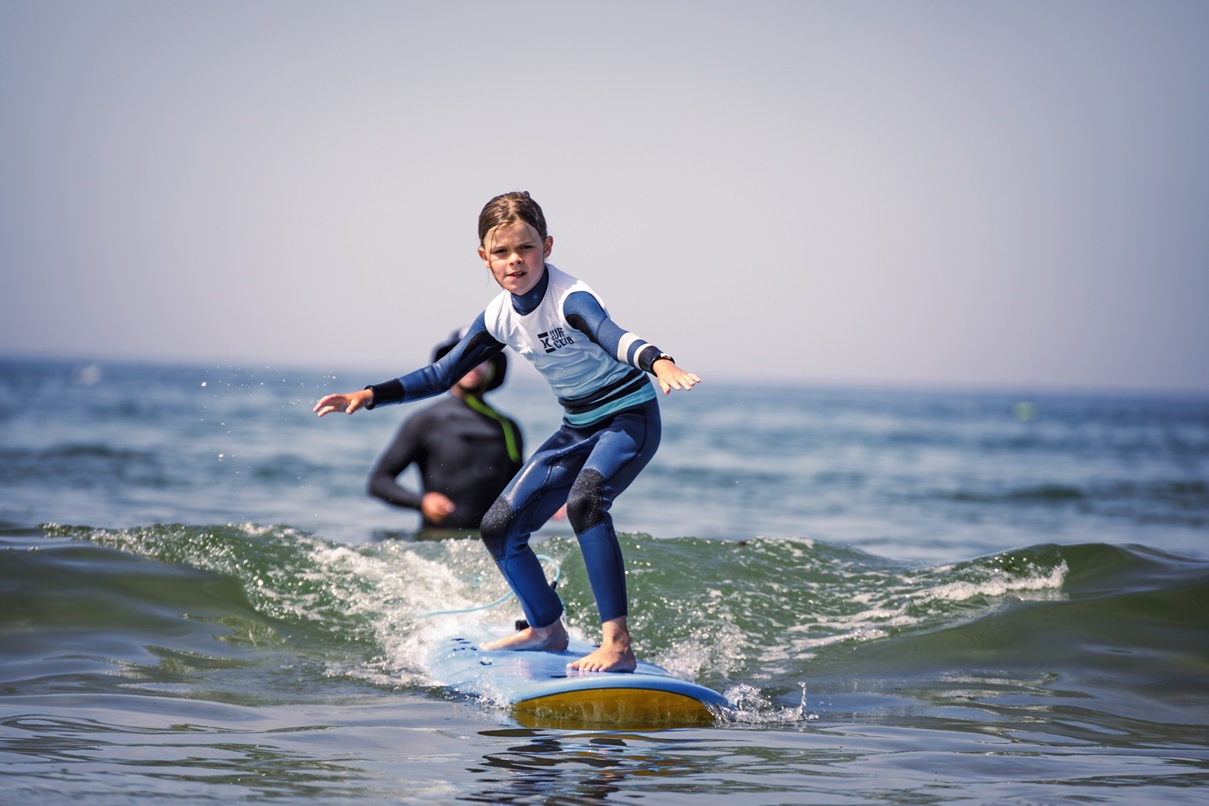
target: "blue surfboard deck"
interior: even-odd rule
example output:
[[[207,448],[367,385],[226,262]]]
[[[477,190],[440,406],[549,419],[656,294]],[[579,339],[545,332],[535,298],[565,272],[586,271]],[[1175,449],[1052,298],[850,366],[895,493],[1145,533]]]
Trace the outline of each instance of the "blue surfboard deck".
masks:
[[[675,677],[659,666],[640,661],[635,672],[584,672],[568,669],[567,664],[591,652],[595,647],[574,639],[565,652],[496,650],[479,650],[477,639],[464,635],[451,637],[438,644],[430,656],[430,672],[436,681],[461,694],[481,698],[508,708],[516,720],[525,727],[584,728],[664,728],[712,725],[728,701],[716,691]]]

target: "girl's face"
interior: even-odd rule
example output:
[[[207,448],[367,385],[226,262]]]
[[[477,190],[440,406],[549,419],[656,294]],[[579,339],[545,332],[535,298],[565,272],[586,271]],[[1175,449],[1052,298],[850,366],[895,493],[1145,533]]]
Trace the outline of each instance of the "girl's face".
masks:
[[[515,295],[523,295],[533,288],[543,277],[545,260],[551,253],[553,241],[552,236],[548,236],[543,240],[529,224],[519,221],[501,225],[488,233],[484,246],[478,248],[478,253],[498,284],[504,289]]]

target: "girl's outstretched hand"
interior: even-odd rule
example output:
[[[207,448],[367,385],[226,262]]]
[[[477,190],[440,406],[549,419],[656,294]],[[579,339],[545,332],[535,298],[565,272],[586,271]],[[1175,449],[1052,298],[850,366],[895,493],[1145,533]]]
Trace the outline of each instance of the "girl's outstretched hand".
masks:
[[[657,359],[652,367],[654,373],[664,394],[669,394],[672,389],[688,391],[702,380],[695,374],[687,372],[668,359]]]
[[[373,390],[365,389],[353,393],[328,395],[319,400],[313,409],[320,417],[332,412],[343,411],[347,414],[351,414],[373,401]]]

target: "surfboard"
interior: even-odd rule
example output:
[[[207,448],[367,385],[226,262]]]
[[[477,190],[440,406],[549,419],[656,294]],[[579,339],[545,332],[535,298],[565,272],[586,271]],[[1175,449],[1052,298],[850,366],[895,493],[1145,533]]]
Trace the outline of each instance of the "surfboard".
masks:
[[[532,728],[666,728],[712,725],[728,703],[724,696],[711,689],[676,677],[658,665],[640,661],[635,672],[584,672],[568,669],[566,664],[586,655],[595,647],[574,639],[565,652],[498,650],[481,650],[476,639],[461,634],[438,643],[430,657],[430,671],[435,680],[459,694],[477,697],[506,707],[522,726]]]

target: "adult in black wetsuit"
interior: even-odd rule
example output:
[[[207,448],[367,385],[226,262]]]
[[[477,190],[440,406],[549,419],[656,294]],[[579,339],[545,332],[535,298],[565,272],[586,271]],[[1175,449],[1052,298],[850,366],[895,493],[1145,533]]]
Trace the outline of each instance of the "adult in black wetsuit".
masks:
[[[522,465],[523,445],[520,429],[513,420],[489,407],[482,396],[503,384],[508,361],[502,352],[465,375],[442,400],[417,412],[403,423],[389,447],[383,452],[369,476],[367,492],[389,504],[421,511],[423,530],[477,531],[484,515]],[[398,485],[397,477],[414,462],[421,473],[422,494]],[[439,360],[457,344],[460,334],[454,333],[450,340],[434,348],[433,361]]]

